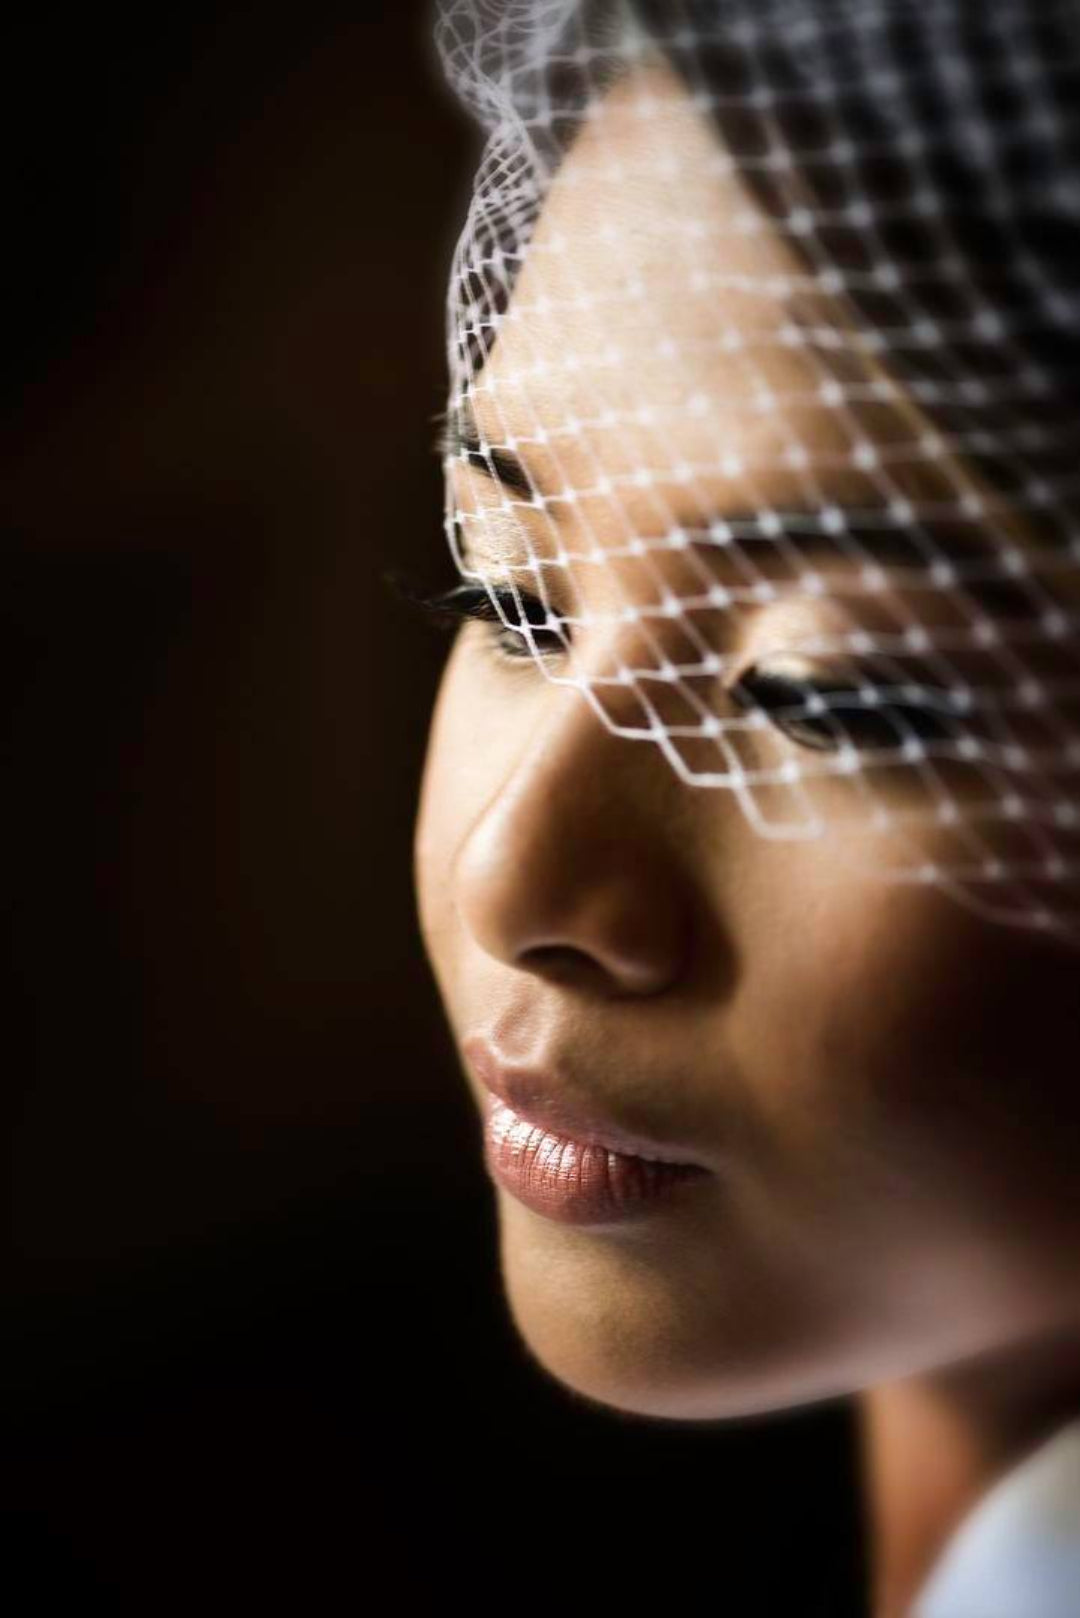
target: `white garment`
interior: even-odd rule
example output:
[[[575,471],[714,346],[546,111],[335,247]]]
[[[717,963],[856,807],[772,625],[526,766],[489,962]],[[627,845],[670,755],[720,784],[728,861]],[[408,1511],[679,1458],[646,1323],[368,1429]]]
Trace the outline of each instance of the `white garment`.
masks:
[[[994,1485],[954,1532],[917,1599],[910,1618],[1080,1618],[1080,1417],[1060,1429]]]

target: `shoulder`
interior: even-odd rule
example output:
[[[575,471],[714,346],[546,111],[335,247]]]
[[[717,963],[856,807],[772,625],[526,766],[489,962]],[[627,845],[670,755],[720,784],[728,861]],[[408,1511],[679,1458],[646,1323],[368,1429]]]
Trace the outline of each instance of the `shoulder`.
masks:
[[[1080,1421],[1079,1417],[1058,1430],[994,1485],[958,1528],[933,1569],[912,1610],[911,1618],[1070,1618],[1080,1615]]]

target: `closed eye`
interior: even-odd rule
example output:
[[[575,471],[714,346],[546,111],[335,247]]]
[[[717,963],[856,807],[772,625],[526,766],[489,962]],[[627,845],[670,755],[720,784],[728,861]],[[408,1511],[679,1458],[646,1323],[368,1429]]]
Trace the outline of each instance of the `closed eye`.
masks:
[[[795,672],[778,659],[777,666],[753,665],[728,687],[728,695],[742,710],[761,713],[778,732],[799,746],[821,752],[836,752],[846,748],[869,753],[915,751],[923,746],[956,741],[965,710],[951,692],[939,686],[878,678],[844,680]],[[480,620],[490,627],[493,646],[504,657],[521,660],[563,655],[569,650],[570,630],[537,596],[523,591],[462,583],[444,592],[423,596],[411,593],[411,599],[436,618],[456,627],[468,620]]]
[[[479,620],[491,625],[493,643],[506,656],[521,658],[561,655],[569,649],[568,630],[537,596],[518,590],[461,584],[445,592],[427,597],[413,599],[437,617],[455,625],[467,620]]]
[[[837,751],[846,746],[862,751],[902,750],[925,744],[955,741],[962,712],[952,694],[942,688],[915,683],[849,682],[800,676],[755,665],[730,686],[730,696],[742,708],[763,713],[776,729],[800,746],[820,751]]]

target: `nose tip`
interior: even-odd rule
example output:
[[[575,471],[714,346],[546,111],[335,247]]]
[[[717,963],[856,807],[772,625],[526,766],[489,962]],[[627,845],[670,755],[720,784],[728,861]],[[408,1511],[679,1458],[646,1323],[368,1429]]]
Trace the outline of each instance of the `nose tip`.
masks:
[[[625,772],[604,769],[601,759],[537,746],[528,753],[492,798],[461,851],[457,873],[458,903],[465,925],[482,949],[500,962],[551,981],[607,996],[660,994],[680,976],[689,946],[691,909],[682,874],[666,836],[661,803],[651,797],[643,781],[631,795]],[[592,746],[603,748],[595,728],[590,731]],[[623,751],[634,744],[615,739]],[[590,727],[596,727],[595,715],[585,716]]]

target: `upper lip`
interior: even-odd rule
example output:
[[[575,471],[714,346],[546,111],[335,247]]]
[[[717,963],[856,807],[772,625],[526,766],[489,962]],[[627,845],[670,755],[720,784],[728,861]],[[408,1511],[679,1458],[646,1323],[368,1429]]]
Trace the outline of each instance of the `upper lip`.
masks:
[[[473,1035],[463,1041],[462,1050],[473,1072],[488,1091],[528,1122],[582,1144],[598,1145],[613,1152],[659,1161],[703,1167],[700,1159],[684,1148],[655,1136],[632,1132],[606,1118],[577,1099],[567,1099],[550,1070],[506,1062],[487,1038]]]

